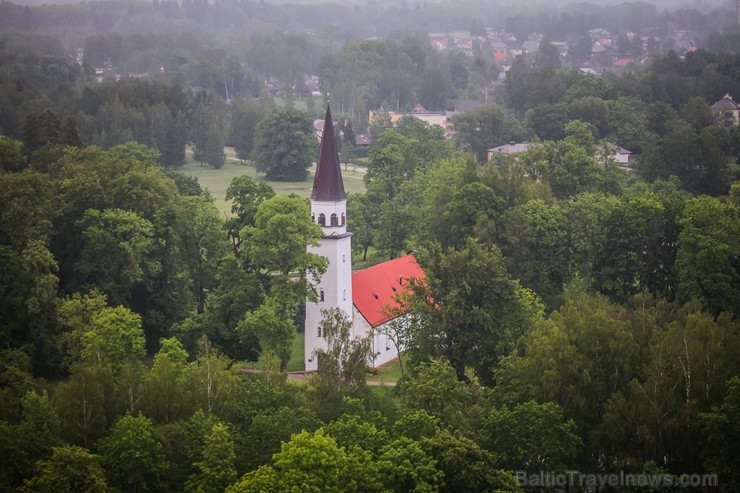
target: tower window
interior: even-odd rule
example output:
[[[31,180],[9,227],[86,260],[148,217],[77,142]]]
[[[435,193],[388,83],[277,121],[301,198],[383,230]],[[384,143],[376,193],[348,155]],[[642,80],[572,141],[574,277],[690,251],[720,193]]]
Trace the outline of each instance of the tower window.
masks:
[[[331,218],[330,216],[331,226],[338,226],[338,217],[336,213],[332,213]]]
[[[346,217],[344,213],[342,213],[341,216],[341,225],[345,225],[346,223]]]
[[[322,290],[320,290],[319,299],[319,301],[323,302],[325,299],[324,291]]]
[[[322,336],[321,326],[319,326],[318,329],[317,334],[318,332],[318,337],[321,338]]]
[[[318,224],[322,226],[325,226],[326,222],[324,213],[320,213],[318,217]]]

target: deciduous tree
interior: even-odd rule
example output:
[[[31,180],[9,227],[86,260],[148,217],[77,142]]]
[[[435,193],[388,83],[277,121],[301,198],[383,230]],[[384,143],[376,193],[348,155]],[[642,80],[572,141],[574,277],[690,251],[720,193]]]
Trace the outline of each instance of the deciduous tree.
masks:
[[[288,108],[283,110],[277,110],[260,122],[256,129],[252,159],[257,169],[265,172],[268,180],[281,181],[304,181],[308,174],[307,170],[311,165],[316,147],[316,142],[312,123],[307,114],[295,109]]]

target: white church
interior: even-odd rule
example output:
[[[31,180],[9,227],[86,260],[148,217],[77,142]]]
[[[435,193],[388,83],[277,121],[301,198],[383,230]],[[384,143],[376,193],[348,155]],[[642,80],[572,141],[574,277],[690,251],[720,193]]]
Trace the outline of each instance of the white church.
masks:
[[[352,335],[357,338],[372,335],[373,366],[379,366],[398,357],[398,349],[386,335],[380,333],[383,325],[392,321],[393,316],[389,315],[389,308],[398,308],[395,295],[406,286],[411,278],[423,279],[424,273],[413,255],[403,256],[354,273],[351,266],[351,234],[348,230],[346,208],[347,200],[344,188],[330,107],[327,108],[311,198],[311,219],[322,227],[323,235],[317,247],[308,246],[308,251],[328,258],[328,267],[317,286],[318,301],[306,303],[304,364],[306,371],[317,371],[316,350],[326,348],[326,343],[319,329],[319,324],[322,318],[322,310],[336,307],[344,311],[353,323]]]

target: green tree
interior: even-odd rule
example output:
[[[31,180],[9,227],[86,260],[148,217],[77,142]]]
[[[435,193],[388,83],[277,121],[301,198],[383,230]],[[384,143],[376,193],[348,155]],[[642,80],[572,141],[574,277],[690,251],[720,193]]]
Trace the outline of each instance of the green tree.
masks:
[[[237,331],[241,333],[241,337],[245,339],[255,336],[259,341],[262,354],[275,354],[280,360],[281,371],[285,371],[292,352],[293,342],[297,334],[295,325],[292,319],[298,308],[294,300],[280,300],[273,296],[268,296],[261,305],[252,311],[247,312],[244,318],[237,326]]]
[[[594,136],[601,138],[605,137],[609,122],[609,108],[606,102],[602,98],[593,96],[586,96],[571,102],[568,108],[571,120],[578,120],[588,124]]]
[[[426,274],[426,280],[412,285],[413,295],[411,311],[419,316],[411,321],[412,326],[413,354],[420,359],[432,356],[445,357],[453,367],[459,379],[466,380],[465,367],[472,367],[483,382],[492,383],[491,368],[495,368],[497,360],[513,349],[515,341],[529,328],[525,313],[516,295],[517,286],[507,273],[500,250],[493,246],[484,246],[470,238],[462,248],[444,253],[438,248],[431,249],[418,258]]]
[[[240,330],[243,335],[256,334],[265,345],[264,349],[271,349],[277,352],[285,367],[289,354],[290,343],[295,335],[294,319],[300,306],[307,299],[313,299],[316,295],[314,287],[326,269],[326,259],[306,250],[307,245],[316,246],[321,235],[321,227],[310,220],[308,204],[303,199],[293,196],[277,196],[264,201],[259,205],[255,218],[255,225],[243,228],[241,235],[245,253],[250,263],[265,272],[277,274],[271,278],[270,303],[254,310],[246,316]]]
[[[515,116],[503,108],[495,104],[490,104],[464,112],[454,117],[453,121],[456,131],[455,138],[458,148],[473,152],[479,162],[486,161],[486,149],[513,141],[520,140],[524,135],[522,128]]]
[[[401,397],[405,407],[413,411],[423,410],[429,416],[436,418],[435,422],[443,427],[451,427],[468,432],[476,427],[477,411],[479,411],[475,386],[459,380],[454,369],[448,362],[435,358],[428,362],[422,362],[416,367],[413,375],[403,384]]]
[[[740,438],[740,377],[734,377],[727,382],[727,389],[722,404],[712,408],[711,412],[704,413],[700,415],[704,429],[707,434],[707,446],[705,450],[705,463],[706,470],[715,472],[720,475],[720,484],[724,484],[729,488],[736,487],[740,482],[738,474],[740,467],[739,458],[731,444],[737,443]]]
[[[232,200],[231,212],[234,216],[227,219],[226,226],[234,248],[235,254],[238,254],[240,245],[240,231],[247,226],[254,226],[255,218],[260,204],[266,200],[276,196],[274,191],[268,184],[256,182],[246,175],[241,175],[233,179],[227,191],[225,198],[226,201]]]
[[[543,140],[560,140],[565,137],[564,128],[568,120],[567,109],[565,103],[551,104],[545,103],[528,110],[525,115],[525,120],[528,128],[538,137]]]
[[[362,395],[366,387],[366,374],[372,355],[371,343],[369,337],[352,337],[352,322],[344,312],[337,308],[327,310],[322,310],[322,319],[320,323],[321,333],[326,342],[326,350],[318,349],[314,357],[318,358],[318,371],[313,380],[316,390],[316,397],[322,404],[322,411],[327,416],[332,416],[338,413],[342,399],[346,396],[355,396]]]
[[[325,434],[321,429],[312,434],[305,431],[293,436],[290,441],[283,445],[281,452],[274,456],[275,469],[279,472],[278,491],[289,491],[299,487],[301,491],[312,492],[345,492],[376,491],[380,490],[377,468],[368,454],[360,452],[356,449],[349,451],[339,447],[333,439]]]
[[[643,142],[648,131],[648,125],[643,102],[635,98],[620,97],[615,100],[607,101],[609,120],[608,129],[609,139],[613,139],[615,143],[634,153],[638,153],[642,151]]]
[[[192,386],[192,394],[196,407],[209,415],[213,414],[227,420],[234,410],[236,393],[239,380],[237,369],[231,360],[223,355],[216,349],[212,345],[205,335],[200,341],[196,360],[190,363],[189,368],[190,382]]]
[[[243,435],[245,440],[244,458],[247,465],[254,468],[270,462],[274,454],[280,451],[281,444],[286,443],[290,440],[291,436],[305,430],[312,432],[319,428],[321,424],[314,411],[305,406],[286,406],[284,400],[280,403],[276,403],[269,409],[265,409],[252,416],[248,429]]]
[[[613,393],[624,390],[636,371],[635,364],[639,347],[622,310],[608,302],[603,296],[584,296],[567,302],[557,311],[553,312],[548,319],[537,323],[531,331],[522,338],[520,351],[504,358],[496,372],[498,397],[502,402],[511,404],[533,400],[540,402],[554,402],[561,406],[566,419],[573,419],[578,427],[578,434],[583,440],[600,421],[604,410],[604,403]]]
[[[127,415],[118,420],[111,430],[109,435],[102,439],[99,447],[109,480],[110,484],[127,492],[139,492],[156,491],[167,467],[161,445],[155,438],[153,432],[154,427],[151,420],[140,414],[136,416]]]
[[[240,100],[233,106],[231,118],[231,131],[229,140],[237,152],[237,156],[242,162],[246,162],[249,158],[254,146],[256,130],[257,126],[265,116],[265,108],[258,102],[244,100]]]
[[[22,170],[25,166],[26,161],[23,152],[23,146],[22,142],[15,140],[3,135],[4,136],[0,136],[0,170],[5,173],[16,172]]]
[[[476,237],[476,231],[487,229],[495,224],[500,215],[499,211],[503,209],[503,204],[493,189],[478,181],[461,186],[449,200],[436,224],[434,237],[438,238],[444,249],[451,248],[463,248],[468,238]]]
[[[640,330],[648,329],[649,340],[640,358],[643,364],[627,389],[613,394],[604,406],[605,411],[602,422],[592,435],[593,442],[610,462],[620,466],[632,467],[652,461],[674,470],[701,466],[702,452],[707,450],[717,435],[707,434],[699,415],[712,411],[712,406],[720,406],[726,391],[725,384],[731,376],[737,374],[737,361],[732,356],[740,343],[736,324],[726,314],[715,319],[710,314],[699,312],[699,304],[693,303],[683,307],[676,313],[670,313],[676,308],[669,306],[646,310],[635,318]],[[687,439],[697,443],[697,447],[684,447]]]
[[[713,125],[716,121],[711,109],[703,97],[691,97],[685,104],[680,114],[681,118],[689,124],[695,131],[699,132],[704,128]]]
[[[63,347],[65,355],[63,363],[66,368],[80,359],[83,346],[83,334],[90,329],[93,318],[107,307],[107,297],[98,290],[93,290],[89,293],[84,295],[75,293],[62,301],[57,308],[57,322],[62,331],[59,341]]]
[[[444,473],[444,486],[438,490],[442,493],[451,493],[463,491],[484,491],[521,492],[513,475],[509,472],[496,468],[493,455],[483,449],[474,441],[458,433],[447,430],[439,430],[434,436],[422,439],[421,444],[424,451],[436,461],[437,468]]]
[[[512,276],[521,281],[522,285],[537,292],[549,307],[559,306],[562,287],[567,277],[568,268],[564,250],[566,243],[563,231],[563,216],[561,208],[557,205],[548,205],[542,200],[532,200],[523,205],[508,209],[504,214],[499,242],[507,262],[508,269]]]
[[[705,196],[696,198],[687,202],[680,221],[681,232],[678,238],[678,250],[676,260],[676,268],[679,280],[678,291],[678,299],[685,302],[693,298],[699,299],[705,308],[714,314],[726,311],[736,315],[740,314],[740,268],[737,261],[740,242],[740,210],[734,204],[721,202],[717,199]]]
[[[189,478],[185,485],[185,490],[190,493],[221,493],[238,478],[234,464],[236,457],[234,446],[227,426],[223,423],[215,423],[209,434],[205,436],[201,459],[193,464],[197,472]]]
[[[216,275],[219,263],[226,251],[227,245],[226,232],[223,227],[223,221],[219,216],[219,212],[212,200],[201,196],[184,197],[180,203],[183,218],[179,223],[179,232],[181,250],[189,272],[195,299],[197,313],[203,313],[206,309],[208,292],[216,287]]]
[[[438,68],[427,68],[426,72],[422,78],[418,93],[419,102],[427,109],[431,111],[444,111],[447,107],[447,99],[450,95],[454,94],[453,83],[450,79],[450,76],[445,74]],[[467,76],[467,69],[465,69],[465,76]],[[459,84],[464,82],[459,79]],[[461,74],[460,79],[464,79]],[[467,80],[464,85],[467,86]]]
[[[40,394],[33,390],[28,390],[21,400],[21,409],[20,416],[13,416],[13,422],[0,420],[0,451],[6,459],[0,472],[0,488],[10,491],[15,489],[22,485],[24,479],[32,477],[35,471],[34,465],[37,461],[48,458],[52,452],[52,447],[61,445],[59,419],[57,414],[46,392]],[[8,351],[3,356],[9,356]],[[11,397],[9,394],[2,397]]]
[[[596,147],[593,135],[585,122],[575,120],[568,123],[565,128],[566,138],[559,142],[545,142],[531,145],[527,151],[521,155],[521,164],[531,178],[545,180],[549,183],[553,194],[560,199],[579,193],[599,190],[602,184],[603,168],[596,159]]]
[[[255,217],[255,225],[244,228],[241,233],[245,253],[253,264],[270,272],[275,272],[285,276],[297,274],[303,279],[310,274],[315,281],[325,268],[325,259],[306,251],[306,245],[316,246],[321,235],[320,226],[310,220],[309,207],[305,200],[295,196],[277,196],[264,201],[258,207]]]
[[[56,372],[61,356],[52,327],[52,323],[57,302],[58,270],[57,262],[43,241],[32,240],[17,249],[10,246],[0,244],[0,291],[2,295],[2,309],[0,313],[0,337],[6,347],[22,348],[32,356],[35,369],[46,374]]]
[[[213,95],[202,92],[197,95],[191,127],[191,139],[194,146],[193,158],[198,162],[205,163],[216,169],[222,168],[225,163],[224,147],[225,143],[225,134],[220,116],[222,111],[218,106],[217,99]]]
[[[540,41],[536,55],[534,64],[538,69],[555,70],[561,68],[561,60],[557,49],[547,38]]]
[[[175,338],[167,338],[160,341],[161,348],[154,357],[153,366],[146,379],[146,392],[147,396],[144,402],[144,413],[156,423],[165,423],[172,422],[185,417],[187,398],[187,380],[186,369],[188,354],[181,343]]]
[[[593,285],[594,279],[601,266],[599,259],[607,241],[607,220],[614,210],[622,206],[619,200],[614,196],[603,194],[582,193],[570,198],[563,208],[564,233],[568,239],[567,248],[567,255],[570,264],[569,269],[570,276],[581,279],[588,285]]]
[[[348,196],[347,205],[347,210],[348,220],[351,224],[351,229],[353,234],[352,243],[353,254],[357,255],[362,254],[362,260],[366,261],[369,247],[373,245],[374,233],[377,221],[377,217],[373,212],[370,203],[370,198],[365,194],[352,193]]]
[[[62,435],[65,440],[74,444],[80,444],[86,447],[91,446],[94,441],[103,436],[108,426],[107,410],[111,396],[113,385],[113,376],[109,365],[94,366],[78,362],[72,365],[69,378],[59,384],[56,388],[54,394],[54,400],[62,425]]]
[[[388,491],[400,493],[410,492],[419,493],[437,493],[444,484],[444,473],[436,467],[436,461],[425,452],[421,445],[417,442],[405,437],[401,437],[390,442],[383,447],[378,457],[378,466],[384,480],[384,485]]]
[[[372,453],[376,457],[382,448],[389,440],[388,434],[384,429],[380,429],[366,416],[361,416],[348,411],[345,405],[345,413],[340,416],[335,420],[323,427],[327,434],[333,438],[339,446],[349,450],[355,448],[359,448]],[[357,401],[362,408],[363,402],[356,399],[345,397],[342,404],[346,404],[350,401]]]
[[[485,436],[484,442],[490,452],[497,456],[497,465],[507,470],[513,470],[524,467],[531,473],[537,473],[542,470],[551,471],[563,471],[574,467],[581,444],[574,421],[564,419],[562,409],[557,404],[550,402],[539,404],[530,400],[511,409],[504,407],[491,409],[486,417],[484,426]]]
[[[109,489],[99,456],[91,453],[86,449],[72,445],[60,447],[55,447],[50,458],[37,463],[35,475],[27,480],[24,486],[20,491],[26,492],[55,493],[75,493],[79,492],[98,493],[107,493]]]
[[[58,216],[59,203],[55,198],[55,183],[45,174],[33,172],[0,173],[0,301],[0,339],[5,347],[23,348],[32,358],[34,369],[37,373],[54,374],[61,356],[53,329],[59,279],[58,261],[50,249],[50,237],[53,230],[52,223]]]
[[[265,172],[268,180],[281,181],[304,181],[308,175],[307,170],[311,165],[315,153],[316,145],[312,123],[307,115],[299,110],[289,108],[275,111],[259,123],[256,129],[252,159],[257,169]]]
[[[105,293],[112,304],[124,304],[131,298],[133,289],[150,281],[152,276],[160,271],[161,266],[151,255],[155,247],[154,230],[152,223],[132,211],[117,209],[109,209],[102,211],[91,209],[85,212],[84,218],[80,221],[79,226],[82,231],[82,243],[78,260],[75,266],[77,285],[81,290],[97,287]]]
[[[92,317],[89,328],[82,334],[82,348],[81,355],[84,360],[97,364],[110,363],[116,371],[126,362],[132,362],[137,361],[145,355],[145,340],[141,324],[141,317],[124,307],[120,306],[115,308],[104,308]]]

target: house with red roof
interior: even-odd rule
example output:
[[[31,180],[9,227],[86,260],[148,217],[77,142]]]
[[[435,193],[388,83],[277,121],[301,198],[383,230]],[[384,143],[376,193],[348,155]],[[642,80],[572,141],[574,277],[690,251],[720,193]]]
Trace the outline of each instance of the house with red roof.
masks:
[[[370,366],[378,366],[398,357],[399,349],[384,332],[384,328],[403,314],[395,298],[406,289],[412,279],[424,279],[424,273],[413,255],[407,255],[353,273],[351,266],[351,228],[346,213],[346,198],[342,177],[331,113],[327,107],[311,197],[311,219],[320,226],[323,234],[317,246],[308,245],[308,251],[324,257],[328,260],[328,268],[316,286],[318,300],[306,302],[304,363],[306,371],[315,371],[318,367],[318,352],[328,348],[320,327],[324,309],[338,308],[352,321],[352,337],[359,338],[370,337],[373,356]]]
[[[392,339],[388,337],[388,325],[398,318],[398,312],[402,309],[397,300],[399,295],[414,281],[425,277],[424,271],[417,262],[413,253],[352,273],[353,300],[353,325],[357,334],[373,334],[372,344],[374,357],[373,366],[378,366],[394,359],[398,356],[398,349]]]

